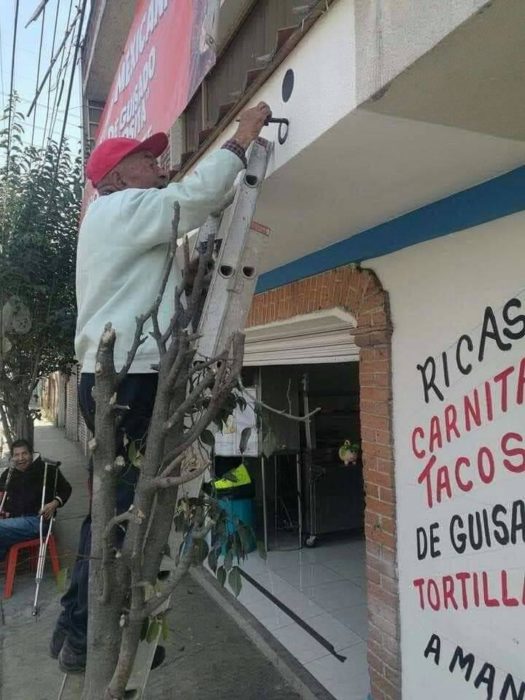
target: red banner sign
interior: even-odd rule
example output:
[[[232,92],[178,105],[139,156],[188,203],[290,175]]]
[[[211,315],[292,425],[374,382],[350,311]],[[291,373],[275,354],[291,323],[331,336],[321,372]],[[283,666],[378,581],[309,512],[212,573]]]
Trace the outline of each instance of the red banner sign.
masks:
[[[122,136],[142,139],[157,131],[168,131],[185,107],[205,75],[215,62],[215,53],[212,35],[219,4],[218,0],[138,0],[133,23],[101,119],[97,133],[97,143],[109,137]]]

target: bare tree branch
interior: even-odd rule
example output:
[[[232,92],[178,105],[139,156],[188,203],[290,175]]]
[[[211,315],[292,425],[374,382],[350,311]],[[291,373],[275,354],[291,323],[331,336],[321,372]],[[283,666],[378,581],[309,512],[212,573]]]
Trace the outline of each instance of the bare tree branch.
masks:
[[[135,518],[136,519],[141,520],[141,516],[134,511],[132,505],[129,510],[122,513],[113,517],[108,523],[105,529],[104,537],[108,540],[114,527],[115,527],[131,520]]]
[[[173,388],[185,361],[187,358],[187,353],[190,352],[190,342],[186,331],[180,331],[176,339],[172,340],[173,346],[177,348],[177,355],[169,372],[167,378],[168,387]],[[176,342],[178,346],[175,346]]]
[[[11,428],[9,424],[8,417],[3,403],[0,403],[0,417],[2,424],[3,429],[9,448],[11,446],[13,439]]]
[[[193,322],[195,314],[199,310],[201,297],[203,291],[205,287],[205,279],[209,272],[213,264],[213,253],[214,249],[215,233],[211,233],[208,238],[205,253],[199,256],[199,260],[197,272],[194,280],[191,294],[189,298],[187,308],[183,317],[182,323],[184,327]]]
[[[39,366],[40,362],[41,352],[40,349],[32,359],[33,366],[33,370],[30,382],[29,383],[28,390],[29,396],[31,396],[39,380],[38,371]]]
[[[250,397],[246,399],[247,403],[253,406],[256,405],[260,406],[273,413],[298,422],[307,422],[313,416],[321,411],[321,407],[318,407],[304,416],[298,416],[275,408],[258,399],[252,397],[248,395]],[[239,385],[242,391],[247,392],[239,376]]]
[[[231,358],[227,361],[222,362],[217,372],[216,379],[208,407],[193,426],[185,433],[181,442],[163,458],[163,463],[169,463],[162,474],[169,472],[173,469],[175,460],[199,437],[202,432],[218,413],[224,400],[236,385],[242,366],[244,342],[244,334],[235,332],[229,345],[231,349]],[[229,377],[225,380],[225,375],[229,369]]]
[[[115,415],[112,404],[116,389],[116,373],[114,363],[114,349],[116,334],[110,323],[105,326],[97,351],[95,369],[95,387],[94,398],[96,403],[95,428],[97,439],[93,452],[93,497],[91,531],[91,560],[89,574],[90,600],[90,624],[88,628],[88,644],[95,652],[88,656],[86,674],[91,678],[104,677],[118,661],[118,639],[111,639],[101,650],[95,640],[103,638],[108,629],[117,628],[126,590],[118,580],[121,570],[117,563],[114,549],[110,540],[111,528],[107,528],[114,514],[116,498],[116,472],[114,467],[116,456]]]
[[[154,614],[158,609],[172,594],[184,576],[188,571],[192,562],[195,545],[197,541],[204,539],[216,523],[211,519],[206,525],[199,528],[194,528],[191,533],[192,540],[192,544],[183,551],[179,563],[168,584],[163,591],[159,592],[139,611],[130,613],[130,619],[137,619],[135,617],[138,613],[138,619],[144,620]]]
[[[206,375],[192,391],[185,400],[175,411],[168,420],[166,424],[166,430],[171,429],[176,423],[195,402],[203,393],[207,389],[216,381],[216,376],[214,372],[210,371]]]
[[[195,346],[199,336],[193,332],[200,315],[214,248],[214,234],[209,237],[205,252],[199,256],[194,277],[191,268],[188,240],[183,241],[185,265],[182,283],[175,290],[175,310],[167,329],[160,328],[158,313],[175,260],[178,219],[178,207],[175,212],[172,244],[164,266],[159,293],[146,313],[137,318],[134,339],[124,365],[114,377],[112,393],[97,394],[97,414],[111,415],[115,427],[115,411],[125,409],[117,405],[116,388],[129,372],[139,347],[146,340],[143,336],[146,322],[151,319],[154,337],[160,355],[158,387],[150,423],[146,447],[135,492],[133,510],[116,516],[106,511],[100,532],[100,516],[96,537],[101,562],[91,568],[98,573],[98,586],[94,589],[90,581],[90,596],[96,595],[95,610],[97,634],[90,637],[88,670],[91,680],[96,675],[95,658],[104,666],[104,679],[109,678],[100,643],[102,629],[108,629],[103,610],[110,612],[113,626],[117,615],[120,622],[120,634],[108,642],[108,648],[117,641],[118,654],[105,697],[122,697],[135,659],[143,620],[158,611],[169,597],[190,566],[200,541],[214,525],[206,517],[206,509],[202,509],[192,531],[193,543],[187,546],[169,583],[160,593],[146,600],[148,590],[144,583],[155,584],[175,511],[177,487],[200,477],[210,466],[209,456],[186,453],[202,432],[218,414],[236,384],[242,367],[244,336],[239,332],[232,336],[225,351],[215,358],[208,358],[194,366]],[[95,450],[99,479],[101,466],[114,478],[114,472],[101,464],[100,450],[107,451],[106,439],[97,428],[97,445]],[[115,527],[128,523],[121,551],[115,545]],[[165,448],[168,437],[175,440],[174,450],[167,454]],[[188,428],[184,426],[184,418],[188,413],[197,420]],[[126,582],[123,590],[117,590],[117,577]],[[101,582],[103,594],[104,608],[99,595]],[[186,292],[186,307],[183,297]]]
[[[195,479],[204,474],[211,464],[211,461],[209,461],[198,469],[174,477],[166,476],[165,477],[161,476],[153,479],[151,483],[154,488],[169,488],[187,483]]]

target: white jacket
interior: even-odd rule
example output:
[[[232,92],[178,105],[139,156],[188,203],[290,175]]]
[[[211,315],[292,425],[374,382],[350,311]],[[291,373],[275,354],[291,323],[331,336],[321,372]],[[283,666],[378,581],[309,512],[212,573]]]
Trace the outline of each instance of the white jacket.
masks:
[[[83,373],[94,373],[96,352],[105,324],[110,321],[116,332],[115,363],[117,370],[124,364],[135,334],[136,318],[150,307],[159,291],[162,270],[168,249],[171,235],[174,202],[179,202],[180,208],[179,234],[185,234],[202,225],[210,213],[220,208],[243,165],[240,157],[225,149],[220,149],[205,158],[194,172],[178,183],[173,183],[162,189],[128,189],[98,198],[89,206],[80,228],[77,252],[76,285],[78,313],[75,342],[76,357],[81,364]],[[139,349],[131,368],[131,373],[150,373],[159,359],[156,343],[149,334],[153,327],[149,321],[143,330],[148,339]],[[181,279],[180,271],[170,277],[159,312],[160,329],[166,328],[173,313],[174,289]]]

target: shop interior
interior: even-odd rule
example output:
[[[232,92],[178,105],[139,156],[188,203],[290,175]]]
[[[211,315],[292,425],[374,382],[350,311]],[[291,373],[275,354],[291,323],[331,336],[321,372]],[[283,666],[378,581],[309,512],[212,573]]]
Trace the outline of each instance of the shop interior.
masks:
[[[242,462],[247,466],[254,486],[252,526],[265,557],[253,551],[240,566],[258,586],[245,580],[239,599],[337,698],[363,698],[367,696],[368,676],[366,661],[367,619],[364,525],[364,497],[362,463],[357,447],[360,442],[358,361],[353,362],[253,367],[244,367],[242,380],[247,394],[275,410],[270,410],[249,400],[246,411],[233,417],[228,436],[216,443],[215,471],[218,477]],[[238,452],[240,433],[248,425],[252,430],[244,454]],[[303,417],[309,414],[311,419],[298,421],[284,414]]]

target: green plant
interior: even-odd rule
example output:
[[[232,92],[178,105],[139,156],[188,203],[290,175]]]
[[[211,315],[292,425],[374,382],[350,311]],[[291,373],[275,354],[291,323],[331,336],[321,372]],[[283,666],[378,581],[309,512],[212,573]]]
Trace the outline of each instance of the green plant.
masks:
[[[16,110],[16,97],[10,100],[4,113],[0,133],[0,245],[0,415],[8,443],[16,436],[31,439],[34,414],[29,405],[39,379],[56,370],[68,370],[74,361],[75,297],[75,266],[76,244],[82,192],[82,166],[80,157],[72,153],[67,142],[61,146],[50,140],[44,150],[24,143],[24,116]],[[11,136],[6,130],[11,113]]]

